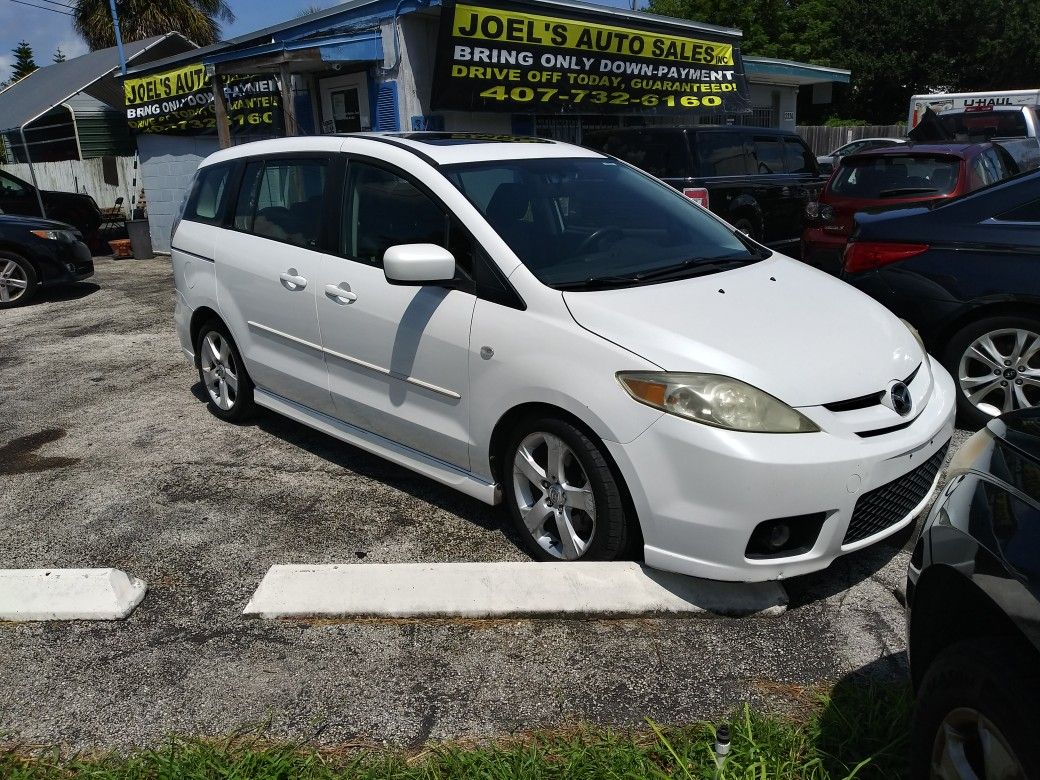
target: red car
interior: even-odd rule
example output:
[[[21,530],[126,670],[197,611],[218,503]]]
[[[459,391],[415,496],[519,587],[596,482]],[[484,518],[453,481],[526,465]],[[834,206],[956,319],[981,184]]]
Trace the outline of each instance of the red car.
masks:
[[[802,257],[803,261],[834,274],[840,273],[843,251],[854,226],[854,214],[864,211],[882,211],[953,198],[1002,180],[1018,172],[1018,167],[1009,153],[996,143],[912,145],[876,149],[844,157],[822,190],[819,200],[806,205],[806,226],[802,235]]]

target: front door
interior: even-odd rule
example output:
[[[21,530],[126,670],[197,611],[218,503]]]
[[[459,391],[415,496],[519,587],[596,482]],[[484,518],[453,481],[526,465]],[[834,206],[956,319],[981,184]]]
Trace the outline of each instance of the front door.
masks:
[[[320,85],[323,118],[322,129],[324,133],[346,133],[370,130],[371,126],[368,107],[368,95],[365,74],[352,74],[344,76],[321,80]]]
[[[432,243],[451,249],[462,269],[472,260],[468,242],[452,224],[443,207],[402,172],[363,162],[348,163],[346,194],[342,202],[337,252],[326,255],[317,304],[331,392],[337,416],[344,421],[464,469],[469,469],[469,334],[476,297],[472,293],[443,286],[404,286],[388,284],[381,265],[386,248],[399,244]]]

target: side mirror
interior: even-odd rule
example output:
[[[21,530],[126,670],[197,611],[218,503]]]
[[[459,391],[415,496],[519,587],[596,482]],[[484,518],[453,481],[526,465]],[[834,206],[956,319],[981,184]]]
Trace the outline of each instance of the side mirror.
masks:
[[[383,258],[384,275],[389,283],[403,285],[423,285],[449,281],[455,277],[455,260],[451,252],[435,244],[403,244],[389,247],[385,252]]]

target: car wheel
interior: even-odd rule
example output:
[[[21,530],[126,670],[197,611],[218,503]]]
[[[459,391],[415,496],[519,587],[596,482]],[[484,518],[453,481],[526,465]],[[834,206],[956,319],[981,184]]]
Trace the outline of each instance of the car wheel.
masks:
[[[38,279],[34,268],[24,257],[8,252],[0,252],[0,309],[17,307],[28,303],[36,294],[38,287]]]
[[[518,428],[507,445],[503,478],[508,508],[525,547],[533,558],[543,561],[614,560],[626,553],[632,535],[620,488],[610,466],[599,445],[576,426],[556,418],[532,419]]]
[[[253,386],[236,346],[223,325],[214,322],[206,325],[200,331],[196,345],[200,380],[207,395],[210,409],[218,417],[229,422],[244,422],[254,413]]]
[[[1040,742],[1036,738],[1040,722],[1036,705],[1040,692],[1036,660],[1024,650],[1006,640],[972,640],[955,644],[939,655],[928,669],[919,691],[913,721],[911,776],[915,780],[930,778],[1000,778],[1008,780],[1023,780],[1040,777]]]
[[[759,233],[756,224],[751,218],[745,217],[738,218],[732,223],[734,228],[745,234],[754,240],[759,240]]]
[[[1040,321],[1024,317],[1011,316],[988,318],[971,323],[960,330],[951,338],[943,359],[944,364],[958,385],[958,410],[962,422],[973,427],[981,427],[994,416],[1017,409],[1040,406]]]

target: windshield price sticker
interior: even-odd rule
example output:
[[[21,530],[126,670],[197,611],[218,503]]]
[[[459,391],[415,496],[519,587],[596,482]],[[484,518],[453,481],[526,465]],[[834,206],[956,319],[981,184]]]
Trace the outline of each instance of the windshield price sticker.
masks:
[[[570,10],[549,16],[501,5],[445,4],[442,16],[432,100],[434,110],[473,110],[533,113],[618,113],[745,112],[751,109],[737,38],[720,35],[702,38],[684,37],[673,30],[617,26],[598,21],[598,17]]]

